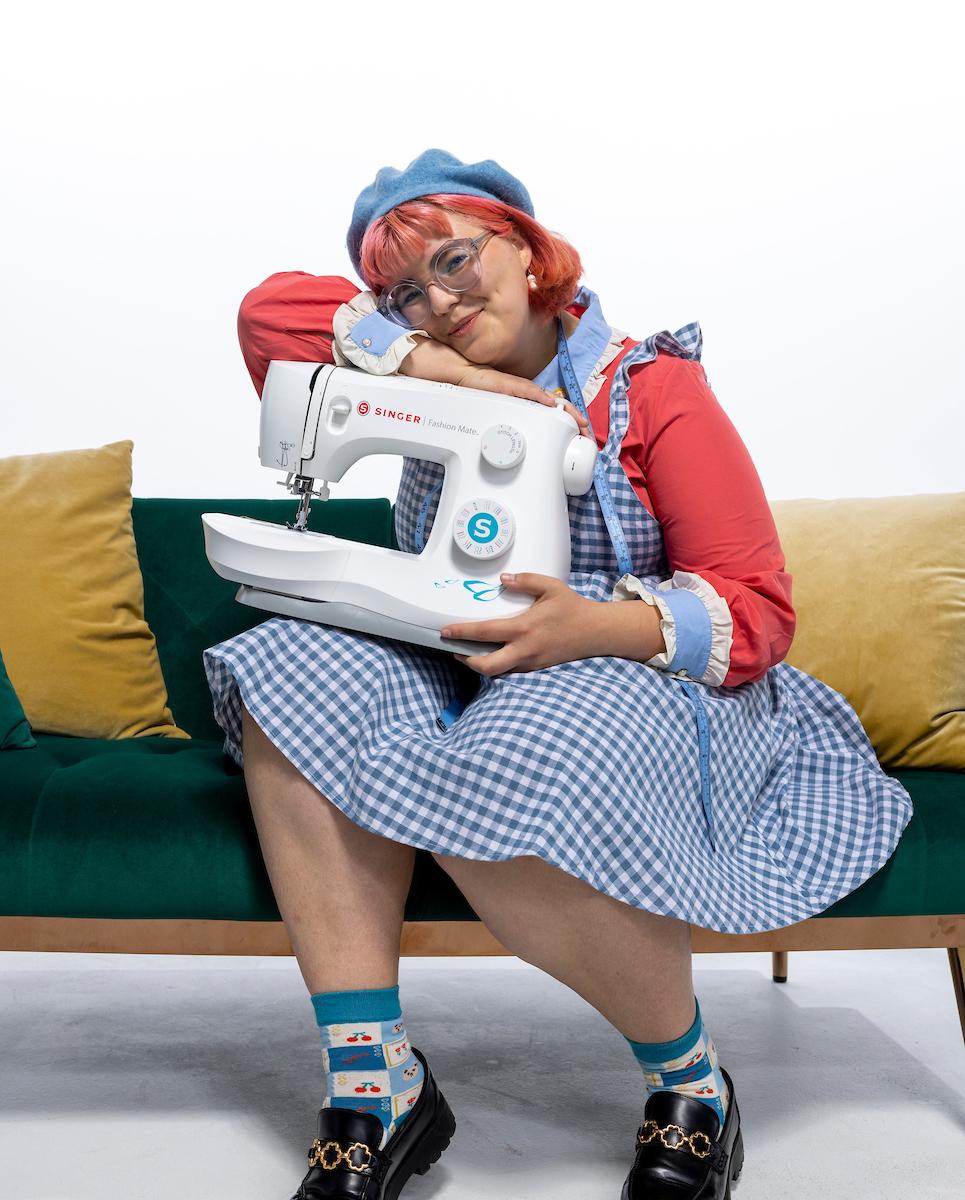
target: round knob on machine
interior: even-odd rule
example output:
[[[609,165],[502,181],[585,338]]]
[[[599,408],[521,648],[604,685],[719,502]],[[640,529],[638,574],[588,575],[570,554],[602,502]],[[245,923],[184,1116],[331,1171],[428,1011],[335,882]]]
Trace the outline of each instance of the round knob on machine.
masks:
[[[523,433],[511,425],[502,423],[486,429],[481,440],[481,450],[483,457],[490,465],[502,469],[508,469],[521,462],[526,452],[526,441]]]
[[[564,491],[569,495],[584,495],[592,484],[594,470],[598,452],[595,440],[579,435],[572,439],[564,454],[563,469]]]
[[[498,557],[511,547],[515,534],[515,518],[506,505],[489,499],[481,498],[467,503],[458,510],[454,517],[452,530],[454,542],[464,552],[477,559],[490,559]]]

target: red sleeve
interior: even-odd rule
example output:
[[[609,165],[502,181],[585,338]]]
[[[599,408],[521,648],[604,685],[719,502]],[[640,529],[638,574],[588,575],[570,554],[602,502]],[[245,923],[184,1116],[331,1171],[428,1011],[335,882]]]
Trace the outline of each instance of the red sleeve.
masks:
[[[238,319],[238,334],[244,359],[256,389],[261,396],[269,363],[272,359],[332,363],[333,317],[339,307],[356,296],[360,289],[342,277],[313,276],[303,272],[280,272],[271,276],[247,294],[241,303]]]
[[[706,382],[701,365],[661,352],[653,362],[631,369],[629,427],[621,448],[621,462],[634,488],[661,523],[671,570],[695,573],[708,582],[727,603],[733,620],[733,641],[725,687],[760,679],[768,668],[784,659],[793,637],[795,621],[791,600],[791,583],[771,512],[749,453]]]

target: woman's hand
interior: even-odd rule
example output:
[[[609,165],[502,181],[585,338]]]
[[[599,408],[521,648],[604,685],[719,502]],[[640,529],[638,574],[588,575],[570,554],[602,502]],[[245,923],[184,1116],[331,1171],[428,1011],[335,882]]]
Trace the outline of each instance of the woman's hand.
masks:
[[[600,602],[585,598],[554,577],[530,573],[500,575],[507,590],[530,594],[537,597],[529,610],[513,618],[447,625],[441,632],[443,637],[461,640],[506,643],[486,656],[454,656],[473,670],[485,676],[531,671],[570,661],[599,656],[609,656],[644,662],[667,649],[660,628],[659,610],[641,601]]]
[[[419,336],[416,346],[408,353],[399,366],[399,373],[403,375],[508,395],[555,407],[559,398],[527,379],[502,372],[490,367],[470,362],[457,351],[441,342]],[[568,401],[563,408],[576,421],[583,435],[588,436],[588,420]]]

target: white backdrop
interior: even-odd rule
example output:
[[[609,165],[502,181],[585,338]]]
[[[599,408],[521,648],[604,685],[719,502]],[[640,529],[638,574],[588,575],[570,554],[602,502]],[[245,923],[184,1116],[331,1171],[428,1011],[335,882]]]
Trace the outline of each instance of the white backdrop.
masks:
[[[352,275],[343,240],[354,197],[383,164],[402,166],[427,146],[443,146],[465,160],[494,157],[530,187],[539,220],[573,240],[610,321],[638,336],[700,319],[710,380],[755,457],[769,497],[861,495],[963,490],[962,227],[963,5],[956,0],[921,3],[623,2],[566,7],[525,1],[511,7],[370,0],[366,3],[293,2],[37,3],[4,18],[1,111],[4,242],[0,454],[34,453],[134,438],[136,495],[282,496],[256,458],[258,405],[234,338],[240,296],[274,270]],[[333,495],[391,494],[391,472],[360,465]]]

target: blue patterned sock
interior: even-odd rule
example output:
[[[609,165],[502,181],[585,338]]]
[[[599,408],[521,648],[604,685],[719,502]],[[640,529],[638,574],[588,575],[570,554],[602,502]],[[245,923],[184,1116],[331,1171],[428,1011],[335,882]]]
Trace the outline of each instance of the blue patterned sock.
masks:
[[[703,1025],[698,1003],[694,1024],[688,1032],[675,1041],[655,1044],[638,1043],[628,1040],[635,1056],[643,1069],[649,1092],[668,1090],[687,1094],[713,1107],[723,1125],[730,1097],[728,1088],[720,1072],[715,1047]]]
[[[327,1077],[326,1093],[322,1107],[347,1108],[376,1115],[385,1127],[384,1144],[408,1114],[422,1090],[425,1074],[422,1064],[411,1052],[401,1014],[397,987],[384,989],[323,993],[311,997],[320,1031]]]

